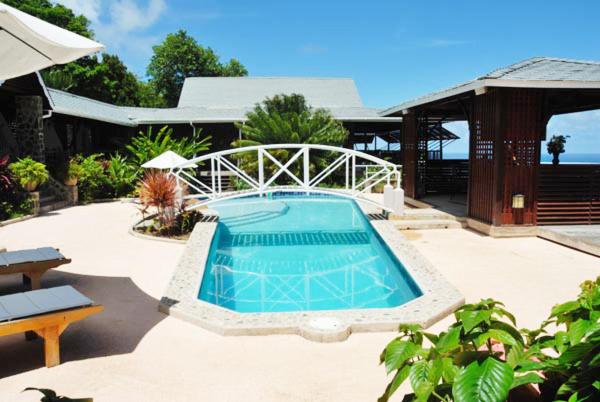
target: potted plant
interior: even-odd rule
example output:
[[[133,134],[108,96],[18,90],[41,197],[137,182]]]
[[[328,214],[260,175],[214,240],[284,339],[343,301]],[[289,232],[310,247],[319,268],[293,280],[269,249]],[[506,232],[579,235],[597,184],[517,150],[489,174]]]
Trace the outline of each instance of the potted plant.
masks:
[[[556,166],[559,164],[559,155],[565,152],[566,139],[571,136],[557,135],[553,135],[551,139],[547,143],[547,148],[548,154],[554,155],[553,156],[552,164]]]
[[[69,160],[67,170],[64,181],[64,184],[68,186],[73,186],[77,185],[78,180],[83,174],[83,167],[77,158],[73,158]]]
[[[45,165],[30,158],[31,157],[25,157],[27,158],[20,159],[16,162],[12,163],[9,167],[11,171],[18,181],[21,186],[28,192],[33,192],[40,185],[47,181],[49,175]]]

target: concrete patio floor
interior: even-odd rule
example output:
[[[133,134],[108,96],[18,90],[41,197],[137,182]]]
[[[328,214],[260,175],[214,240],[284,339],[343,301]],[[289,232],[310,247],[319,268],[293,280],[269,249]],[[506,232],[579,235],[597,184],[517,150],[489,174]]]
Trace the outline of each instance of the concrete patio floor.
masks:
[[[394,333],[353,334],[346,342],[331,344],[314,343],[297,336],[223,337],[157,312],[158,299],[166,287],[183,246],[135,238],[128,234],[128,226],[135,219],[136,209],[132,204],[115,202],[69,208],[30,220],[0,228],[0,244],[11,250],[54,245],[74,261],[45,276],[43,286],[70,284],[106,307],[105,312],[68,328],[61,338],[63,364],[51,369],[43,368],[42,341],[27,342],[19,335],[0,338],[0,401],[39,401],[37,393],[19,393],[27,386],[51,388],[70,397],[92,396],[99,401],[375,401],[389,380],[378,363],[379,353]],[[600,275],[600,259],[538,238],[494,239],[466,230],[454,229],[404,232],[418,249],[471,301],[490,296],[502,300],[516,315],[520,326],[535,326],[546,317],[552,305],[576,296],[579,282]],[[0,295],[20,291],[21,277],[0,277]],[[434,326],[433,330],[443,329],[452,319],[447,318]]]

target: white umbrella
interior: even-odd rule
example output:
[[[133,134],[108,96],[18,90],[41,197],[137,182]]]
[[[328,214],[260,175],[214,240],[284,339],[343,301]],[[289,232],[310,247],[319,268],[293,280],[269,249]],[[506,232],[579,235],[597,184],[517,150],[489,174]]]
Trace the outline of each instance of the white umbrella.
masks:
[[[177,167],[181,167],[190,168],[197,167],[197,165],[188,161],[188,160],[179,155],[174,152],[169,150],[142,165],[142,168],[165,169],[169,169]]]
[[[28,74],[56,64],[64,64],[101,50],[105,47],[101,44],[51,24],[4,4],[0,2],[0,81]]]

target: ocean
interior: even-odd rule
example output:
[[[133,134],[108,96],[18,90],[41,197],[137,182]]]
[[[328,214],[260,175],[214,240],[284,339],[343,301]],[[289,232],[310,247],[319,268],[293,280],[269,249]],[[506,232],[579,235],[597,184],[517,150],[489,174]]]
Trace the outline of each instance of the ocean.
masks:
[[[600,153],[565,153],[559,156],[561,164],[577,163],[578,164],[600,164]],[[444,159],[468,159],[468,153],[444,153]],[[548,153],[543,153],[541,157],[541,163],[552,163],[552,155],[546,154]]]

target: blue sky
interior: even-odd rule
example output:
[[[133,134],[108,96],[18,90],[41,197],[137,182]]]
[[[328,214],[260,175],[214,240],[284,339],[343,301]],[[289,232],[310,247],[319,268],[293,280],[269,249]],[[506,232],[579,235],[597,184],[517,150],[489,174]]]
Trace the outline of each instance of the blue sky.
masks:
[[[109,52],[118,54],[135,73],[142,77],[152,52],[152,46],[161,42],[167,34],[181,28],[185,29],[203,45],[212,47],[223,59],[237,58],[248,68],[250,75],[351,77],[355,80],[365,105],[373,107],[388,107],[414,97],[471,79],[497,68],[533,56],[548,56],[583,59],[600,60],[600,26],[593,17],[600,14],[600,2],[591,0],[567,1],[550,0],[504,1],[356,1],[308,0],[300,1],[130,0],[56,0],[89,17],[98,39],[106,45]],[[571,152],[588,152],[593,144],[600,153],[600,114],[594,112],[583,116],[572,116],[560,124],[554,119],[549,128],[551,135],[557,130],[574,129]]]

